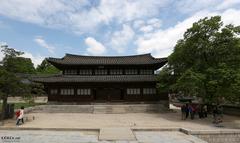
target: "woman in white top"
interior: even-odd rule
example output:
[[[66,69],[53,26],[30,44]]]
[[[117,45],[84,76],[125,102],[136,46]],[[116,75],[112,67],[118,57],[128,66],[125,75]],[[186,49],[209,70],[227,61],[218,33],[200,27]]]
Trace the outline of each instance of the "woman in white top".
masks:
[[[19,125],[20,120],[21,121],[23,125],[24,121],[23,119],[24,115],[24,107],[22,106],[20,110],[20,113],[18,117],[17,116],[17,121],[16,125]]]

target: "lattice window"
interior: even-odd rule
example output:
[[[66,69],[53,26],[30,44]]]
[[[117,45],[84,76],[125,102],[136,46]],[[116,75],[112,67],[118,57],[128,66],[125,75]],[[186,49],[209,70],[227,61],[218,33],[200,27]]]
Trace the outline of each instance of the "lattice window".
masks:
[[[91,95],[91,89],[77,89],[77,95]]]
[[[60,94],[63,95],[74,95],[74,89],[61,89]]]
[[[140,72],[140,74],[145,75],[153,74],[153,70],[149,69],[141,69]]]
[[[126,69],[125,72],[125,74],[130,75],[134,75],[138,74],[138,70],[136,69]]]
[[[51,89],[50,92],[51,95],[56,95],[58,92],[58,90],[56,89]]]
[[[122,69],[111,69],[110,72],[111,75],[119,75],[123,74]]]
[[[92,75],[92,70],[90,69],[80,69],[79,72],[80,75]]]
[[[156,94],[156,89],[154,88],[143,88],[143,94]]]
[[[96,69],[95,72],[96,75],[107,75],[108,73],[107,74],[107,69]]]
[[[140,93],[140,88],[128,88],[127,90],[127,94],[130,95],[139,95]]]
[[[66,71],[65,69],[65,74],[68,75],[77,75],[77,70],[73,69],[67,69]]]

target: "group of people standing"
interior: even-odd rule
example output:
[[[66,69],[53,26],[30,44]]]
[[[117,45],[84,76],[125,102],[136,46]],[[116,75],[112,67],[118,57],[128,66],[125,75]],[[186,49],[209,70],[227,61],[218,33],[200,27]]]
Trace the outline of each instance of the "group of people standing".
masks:
[[[206,118],[207,116],[207,106],[205,105],[199,105],[189,104],[185,104],[181,106],[182,118],[182,120],[185,120],[190,116],[191,119],[193,120],[197,112],[200,119],[201,118]]]
[[[205,118],[208,116],[208,112],[209,112],[207,105],[196,104],[192,104],[190,103],[188,104],[184,104],[181,106],[182,120],[186,120],[190,115],[190,117],[193,121],[195,115],[198,114],[198,115],[200,119]],[[222,106],[217,105],[213,105],[209,107],[211,112],[213,116],[213,122],[214,124],[218,124],[222,122],[223,114],[223,110]]]

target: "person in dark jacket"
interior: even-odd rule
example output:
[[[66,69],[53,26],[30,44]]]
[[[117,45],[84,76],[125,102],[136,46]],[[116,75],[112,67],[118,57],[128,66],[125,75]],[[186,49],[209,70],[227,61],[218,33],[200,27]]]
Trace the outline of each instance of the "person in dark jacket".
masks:
[[[187,119],[186,118],[186,106],[184,105],[181,106],[182,119],[183,120]]]
[[[189,115],[189,106],[190,105],[186,104],[185,111],[186,114],[185,119],[187,119]]]
[[[189,105],[189,110],[190,116],[193,121],[194,118],[195,110],[193,105]]]

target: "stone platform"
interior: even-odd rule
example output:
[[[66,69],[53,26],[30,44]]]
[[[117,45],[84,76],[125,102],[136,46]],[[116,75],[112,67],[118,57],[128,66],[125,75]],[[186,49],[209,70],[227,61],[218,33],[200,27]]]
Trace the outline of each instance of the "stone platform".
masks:
[[[157,104],[104,104],[84,105],[41,105],[25,109],[26,112],[41,113],[84,113],[103,114],[115,114],[134,113],[152,113],[165,112],[170,110],[163,104],[159,103]]]
[[[129,128],[119,127],[117,128],[102,128],[100,129],[99,140],[103,141],[106,140],[114,141],[118,140],[131,141],[135,141],[136,139],[131,129]]]
[[[189,119],[185,120],[181,120],[181,114],[180,110],[171,108],[175,112],[149,113],[126,113],[126,111],[133,111],[130,107],[134,105],[121,105],[116,104],[112,105],[107,105],[99,104],[95,106],[101,108],[101,110],[95,108],[95,113],[94,115],[94,105],[66,105],[59,107],[61,105],[50,105],[38,106],[29,110],[25,115],[28,119],[23,125],[16,127],[15,124],[16,123],[15,119],[7,120],[2,128],[0,126],[0,137],[4,134],[18,137],[21,136],[22,142],[27,143],[37,140],[36,136],[49,141],[50,138],[52,142],[57,142],[62,141],[67,143],[70,142],[81,142],[79,141],[88,142],[121,143],[166,143],[170,142],[175,143],[203,143],[207,142],[212,143],[240,143],[240,118],[236,116],[232,116],[224,115],[224,122],[221,124],[222,128],[212,123],[212,117],[210,114],[208,118],[200,119],[196,117],[194,120]],[[151,106],[143,103],[141,109],[134,112],[147,112]],[[138,104],[134,107],[138,108],[142,104]],[[136,140],[132,140],[132,133]],[[115,112],[118,110],[116,114],[109,114]],[[80,108],[79,106],[83,106],[85,108]],[[66,113],[57,113],[63,111]],[[73,111],[77,113],[68,113]],[[38,142],[44,142],[42,139]],[[89,112],[87,113],[81,113],[83,112]]]

